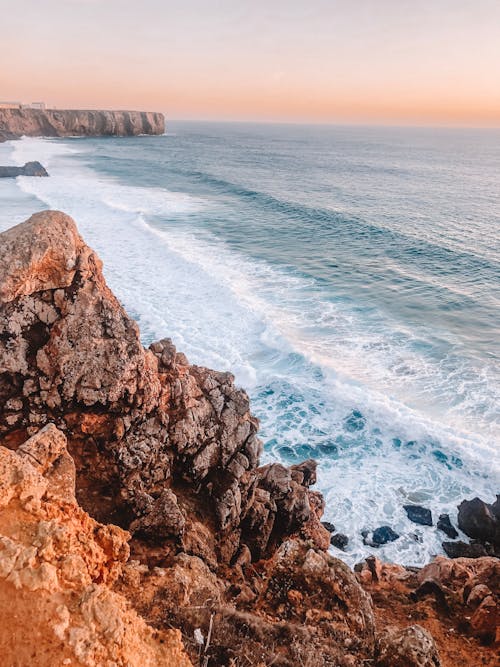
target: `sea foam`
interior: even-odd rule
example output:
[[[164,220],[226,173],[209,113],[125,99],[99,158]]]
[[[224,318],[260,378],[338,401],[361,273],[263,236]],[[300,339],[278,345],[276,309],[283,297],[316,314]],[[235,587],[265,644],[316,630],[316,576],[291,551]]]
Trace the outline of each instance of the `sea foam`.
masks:
[[[85,239],[103,258],[107,281],[132,316],[138,321],[145,345],[168,334],[193,362],[233,372],[238,383],[248,389],[266,442],[266,459],[292,462],[311,456],[319,460],[319,486],[327,500],[326,517],[351,538],[345,555],[335,551],[351,564],[372,552],[390,560],[419,566],[441,550],[442,536],[435,528],[411,525],[401,505],[413,501],[432,506],[435,520],[442,511],[456,517],[456,504],[474,494],[491,501],[499,476],[495,445],[497,387],[484,367],[480,373],[467,360],[432,358],[423,339],[388,319],[372,319],[368,327],[362,313],[330,299],[315,288],[311,279],[238,253],[208,231],[196,227],[196,217],[205,216],[220,205],[219,201],[156,188],[132,186],[96,172],[87,163],[85,141],[69,142],[28,139],[13,144],[13,158],[19,165],[36,157],[50,171],[50,179],[17,178],[18,187],[47,206],[63,210],[74,217]],[[386,524],[390,525],[403,537],[377,551],[362,544],[361,531]]]

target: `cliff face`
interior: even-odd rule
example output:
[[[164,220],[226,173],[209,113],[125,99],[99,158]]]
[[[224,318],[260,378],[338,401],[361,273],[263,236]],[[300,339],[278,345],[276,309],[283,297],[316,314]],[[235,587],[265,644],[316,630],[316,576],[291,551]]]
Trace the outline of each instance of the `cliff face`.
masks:
[[[184,652],[179,630],[153,631],[138,614],[131,609],[125,598],[111,590],[128,557],[128,534],[115,526],[104,526],[91,519],[77,504],[75,498],[75,466],[67,451],[65,436],[50,424],[14,452],[0,446],[0,611],[2,618],[0,629],[0,652],[3,664],[45,667],[69,664],[81,667],[113,666],[152,667],[163,664],[187,667],[191,664]]]
[[[159,135],[165,132],[165,120],[163,114],[155,112],[116,111],[72,110],[5,109],[0,109],[0,141],[18,138],[22,136],[41,136],[54,137],[77,136],[130,136],[144,134]]]
[[[191,365],[167,338],[143,349],[137,328],[105,284],[99,258],[82,240],[73,221],[62,213],[47,210],[0,235],[0,566],[1,654],[25,659],[33,642],[44,649],[30,665],[70,664],[187,665],[177,633],[167,634],[167,628],[179,628],[192,662],[203,666],[246,665],[360,667],[364,664],[412,667],[465,664],[495,665],[493,653],[476,642],[494,643],[498,616],[498,560],[463,561],[455,574],[435,566],[423,580],[402,568],[388,569],[373,561],[356,574],[327,553],[329,534],[320,522],[324,499],[309,488],[315,482],[316,466],[313,460],[287,468],[279,464],[259,465],[261,445],[246,393],[234,386],[232,375]],[[35,636],[14,632],[19,621],[36,628]],[[439,640],[440,658],[429,629]],[[393,628],[387,633],[379,632],[388,622]]]

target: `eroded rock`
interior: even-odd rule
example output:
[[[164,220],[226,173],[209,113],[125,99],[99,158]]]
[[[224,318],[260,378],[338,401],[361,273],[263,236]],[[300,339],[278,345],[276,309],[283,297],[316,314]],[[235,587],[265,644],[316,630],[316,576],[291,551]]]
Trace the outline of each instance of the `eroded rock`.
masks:
[[[412,625],[403,629],[388,628],[378,639],[376,667],[440,667],[441,663],[438,652],[431,634],[419,625]]]
[[[49,667],[66,664],[89,667],[118,665],[140,667],[167,664],[177,667],[187,667],[191,664],[185,653],[177,630],[155,631],[130,608],[125,599],[111,590],[128,557],[128,533],[115,526],[98,524],[79,507],[74,498],[74,475],[60,474],[61,463],[69,458],[64,435],[50,424],[14,452],[0,446],[0,611],[2,618],[0,629],[0,643],[3,663]]]

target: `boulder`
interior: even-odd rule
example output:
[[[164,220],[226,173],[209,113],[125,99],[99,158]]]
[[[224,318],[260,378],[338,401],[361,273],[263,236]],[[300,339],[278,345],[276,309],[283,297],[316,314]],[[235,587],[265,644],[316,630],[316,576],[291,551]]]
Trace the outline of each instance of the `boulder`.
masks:
[[[363,543],[375,547],[379,547],[389,542],[397,540],[400,536],[389,526],[381,526],[374,530],[371,536],[369,531],[362,531]]]
[[[452,525],[448,514],[440,514],[437,524],[437,528],[446,534],[449,538],[454,539],[458,537],[458,532]]]
[[[330,541],[331,545],[343,551],[348,544],[349,540],[347,536],[341,533],[337,533],[331,536]]]
[[[489,543],[494,545],[495,547],[500,548],[500,496],[497,496],[496,502],[492,504],[488,504],[477,497],[469,501],[465,500],[461,503],[458,509],[458,524],[460,529],[467,535],[483,543]]]
[[[15,178],[19,176],[44,177],[48,177],[49,175],[43,166],[38,161],[33,161],[26,163],[23,167],[7,166],[0,166],[0,178]]]
[[[377,638],[377,656],[376,663],[377,667],[440,667],[441,663],[438,651],[431,634],[421,626],[415,624],[403,629],[389,628]]]
[[[403,505],[409,519],[413,522],[422,525],[433,526],[432,518],[432,514],[430,510],[421,506],[417,505]]]
[[[478,558],[491,555],[494,555],[493,548],[489,549],[484,545],[479,542],[475,542],[467,543],[463,541],[457,541],[455,542],[443,542],[442,545],[445,552],[449,558]]]

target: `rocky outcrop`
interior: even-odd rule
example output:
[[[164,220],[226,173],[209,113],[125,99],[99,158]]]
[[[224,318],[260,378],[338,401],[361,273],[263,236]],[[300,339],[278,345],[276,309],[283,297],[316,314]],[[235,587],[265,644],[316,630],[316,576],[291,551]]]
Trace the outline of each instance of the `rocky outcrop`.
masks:
[[[494,503],[489,504],[476,497],[470,501],[464,500],[460,505],[458,509],[458,524],[460,529],[468,536],[475,539],[482,544],[491,545],[500,556],[500,494]]]
[[[116,526],[98,524],[78,506],[75,499],[75,467],[66,447],[66,437],[52,425],[48,425],[14,452],[0,446],[0,615],[0,652],[3,664],[45,667],[70,664],[80,667],[155,667],[161,664],[184,667],[191,664],[184,651],[179,630],[155,630],[148,625],[112,587],[129,555],[128,534]]]
[[[62,213],[48,210],[0,235],[0,607],[4,627],[0,629],[0,651],[9,664],[142,665],[188,665],[178,633],[193,664],[214,667],[247,665],[360,667],[366,664],[493,665],[497,634],[498,578],[493,559],[478,559],[465,565],[467,578],[460,569],[445,577],[439,560],[422,580],[417,572],[369,559],[356,573],[327,553],[333,525],[320,523],[324,499],[310,488],[316,482],[316,464],[312,459],[288,468],[276,462],[260,466],[261,445],[246,393],[235,386],[232,375],[192,365],[167,338],[143,349],[137,328],[105,284],[100,259],[82,240],[73,221]],[[34,629],[29,634],[13,631],[20,624]]]
[[[81,110],[56,110],[16,109],[0,109],[0,141],[19,138],[25,136],[65,137],[70,136],[131,136],[145,134],[159,135],[165,133],[165,121],[163,113],[153,112]]]
[[[269,554],[287,535],[302,532],[325,549],[330,536],[318,521],[323,509],[322,499],[308,489],[315,480],[315,462],[287,469],[277,464],[258,469],[261,444],[257,436],[257,420],[250,414],[247,394],[234,386],[232,375],[190,365],[168,340],[159,341],[146,351],[140,343],[138,329],[106,286],[98,257],[81,239],[72,220],[59,212],[43,212],[0,236],[0,433],[13,441],[26,437],[51,420],[69,436],[69,447],[85,485],[79,491],[83,505],[100,520],[113,520],[145,539],[169,539],[173,550],[183,543],[186,549],[215,561],[230,562],[245,545],[256,558]],[[211,536],[203,546],[192,537],[200,520],[211,528]],[[109,500],[105,503],[91,493],[97,491]]]
[[[46,177],[49,175],[43,166],[37,161],[27,162],[23,167],[7,166],[0,166],[0,178],[16,178],[17,176]]]

